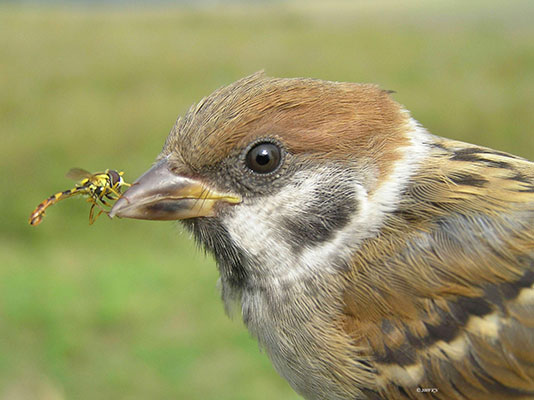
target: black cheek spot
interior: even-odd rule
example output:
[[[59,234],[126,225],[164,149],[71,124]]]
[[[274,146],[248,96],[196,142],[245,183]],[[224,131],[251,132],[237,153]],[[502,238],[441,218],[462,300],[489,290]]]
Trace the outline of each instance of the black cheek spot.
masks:
[[[316,193],[315,197],[301,209],[299,213],[295,215],[286,216],[282,223],[282,230],[287,233],[293,250],[298,253],[306,247],[312,247],[328,240],[338,231],[344,228],[350,221],[352,216],[357,212],[358,206],[355,190],[348,186],[331,185],[322,189]]]

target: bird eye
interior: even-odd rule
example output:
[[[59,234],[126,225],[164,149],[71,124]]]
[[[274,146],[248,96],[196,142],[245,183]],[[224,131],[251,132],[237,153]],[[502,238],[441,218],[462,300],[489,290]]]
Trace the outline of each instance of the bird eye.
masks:
[[[248,168],[257,173],[264,174],[272,172],[279,166],[281,159],[281,152],[279,147],[273,143],[259,143],[250,149],[246,156],[246,164]]]

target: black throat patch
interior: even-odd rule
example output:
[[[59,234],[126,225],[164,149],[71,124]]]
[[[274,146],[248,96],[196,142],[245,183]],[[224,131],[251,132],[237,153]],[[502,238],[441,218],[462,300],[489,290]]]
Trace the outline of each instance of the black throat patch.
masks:
[[[248,280],[248,274],[244,266],[245,262],[245,257],[241,250],[234,244],[226,228],[215,218],[195,218],[181,221],[185,227],[192,232],[196,240],[210,253],[214,255],[222,278],[224,282],[229,284],[232,290],[240,290],[245,287]]]

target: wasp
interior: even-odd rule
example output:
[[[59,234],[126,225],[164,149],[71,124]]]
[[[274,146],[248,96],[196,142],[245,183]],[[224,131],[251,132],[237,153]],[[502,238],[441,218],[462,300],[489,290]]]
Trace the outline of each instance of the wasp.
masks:
[[[62,200],[76,195],[87,196],[87,200],[91,205],[89,216],[89,223],[93,224],[102,213],[107,211],[103,206],[111,206],[107,200],[114,201],[120,198],[122,186],[131,186],[122,179],[124,172],[108,169],[103,172],[92,173],[80,168],[73,168],[65,175],[69,178],[79,181],[74,188],[56,193],[40,203],[30,215],[29,222],[32,226],[37,226],[42,220],[46,209],[50,206]],[[101,209],[95,216],[94,209],[96,205]]]

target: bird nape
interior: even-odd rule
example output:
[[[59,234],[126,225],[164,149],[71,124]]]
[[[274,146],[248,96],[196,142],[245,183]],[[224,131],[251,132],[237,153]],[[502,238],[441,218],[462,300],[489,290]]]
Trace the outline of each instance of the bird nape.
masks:
[[[267,352],[275,368],[305,399],[534,399],[534,164],[517,156],[429,134],[387,92],[374,85],[332,82],[310,79],[277,79],[257,73],[218,90],[191,108],[174,126],[157,161],[114,205],[110,216],[159,220],[181,220],[217,261],[221,277],[222,297],[228,309],[236,303],[247,328]]]

